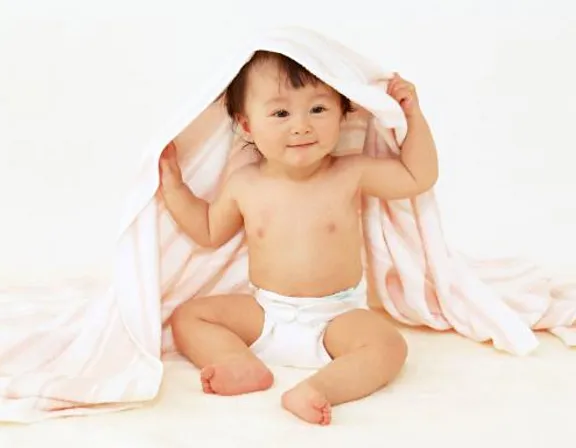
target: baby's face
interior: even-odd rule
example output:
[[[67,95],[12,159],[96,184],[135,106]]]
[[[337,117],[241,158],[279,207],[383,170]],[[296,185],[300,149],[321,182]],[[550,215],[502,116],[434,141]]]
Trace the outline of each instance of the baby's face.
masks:
[[[310,84],[297,89],[290,86],[285,77],[281,75],[275,63],[269,62],[254,67],[248,77],[244,116],[240,118],[240,122],[249,133],[258,148],[267,160],[294,168],[312,165],[333,151],[338,142],[343,115],[340,104],[340,95],[331,88],[321,83],[314,85]]]

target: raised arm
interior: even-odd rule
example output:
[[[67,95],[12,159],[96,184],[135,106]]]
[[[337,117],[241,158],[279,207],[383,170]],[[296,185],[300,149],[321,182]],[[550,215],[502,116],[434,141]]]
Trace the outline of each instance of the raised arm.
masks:
[[[407,135],[401,147],[400,157],[396,159],[377,159],[370,157],[358,157],[358,164],[360,171],[360,187],[364,193],[384,199],[397,199],[415,196],[432,188],[438,177],[438,161],[435,143],[430,128],[419,106],[414,86],[397,76],[389,84],[388,93],[398,101],[405,112],[408,126]]]
[[[163,197],[167,209],[178,226],[193,240],[202,247],[218,248],[227,242],[238,233],[244,223],[237,203],[235,193],[239,187],[238,176],[231,175],[224,187],[212,204],[194,195],[190,189],[183,183],[181,173],[176,160],[175,147],[169,146],[160,161],[161,175],[161,182],[160,191]]]

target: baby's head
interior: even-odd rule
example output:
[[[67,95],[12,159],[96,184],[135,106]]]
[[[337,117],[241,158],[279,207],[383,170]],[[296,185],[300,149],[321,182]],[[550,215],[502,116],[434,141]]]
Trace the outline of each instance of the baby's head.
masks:
[[[339,140],[341,122],[352,109],[350,100],[324,83],[298,63],[282,54],[264,51],[258,51],[244,66],[226,89],[225,96],[227,111],[232,120],[241,126],[258,151],[268,160],[290,166],[307,166],[320,160],[333,151]]]

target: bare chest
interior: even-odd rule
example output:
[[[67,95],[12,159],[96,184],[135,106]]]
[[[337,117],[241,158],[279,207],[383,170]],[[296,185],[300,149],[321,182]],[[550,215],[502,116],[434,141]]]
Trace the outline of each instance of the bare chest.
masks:
[[[284,239],[288,245],[291,238],[306,239],[341,234],[357,226],[359,200],[352,188],[332,182],[322,184],[297,186],[291,185],[263,185],[261,190],[252,192],[243,205],[244,221],[247,235],[258,240],[277,239]]]

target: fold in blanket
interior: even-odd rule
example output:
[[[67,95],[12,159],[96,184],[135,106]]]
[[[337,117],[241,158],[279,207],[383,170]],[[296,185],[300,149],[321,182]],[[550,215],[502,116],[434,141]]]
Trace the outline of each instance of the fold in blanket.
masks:
[[[244,43],[223,66],[206,87],[190,89],[194,95],[152,140],[126,208],[117,247],[115,277],[110,288],[88,300],[59,301],[24,301],[5,290],[0,309],[0,421],[30,422],[51,417],[109,411],[133,407],[155,398],[162,380],[162,353],[173,350],[168,320],[175,307],[187,299],[205,295],[248,291],[247,251],[243,232],[217,251],[200,248],[176,228],[157,193],[159,155],[168,142],[175,139],[185,181],[198,196],[211,201],[229,172],[256,159],[251,151],[243,151],[219,96],[247,60],[259,49],[280,52],[296,60],[321,79],[351,99],[357,108],[347,121],[336,151],[340,154],[363,152],[375,157],[396,157],[407,130],[401,108],[386,92],[386,83],[392,74],[335,41],[308,30],[281,27]],[[375,306],[382,306],[395,319],[403,324],[455,331],[476,341],[492,341],[496,348],[518,355],[530,353],[538,345],[533,330],[549,330],[569,345],[576,345],[576,285],[556,285],[535,267],[520,260],[472,261],[450,251],[445,242],[433,191],[409,200],[382,201],[369,197],[364,198],[362,218],[365,243],[364,258]]]

